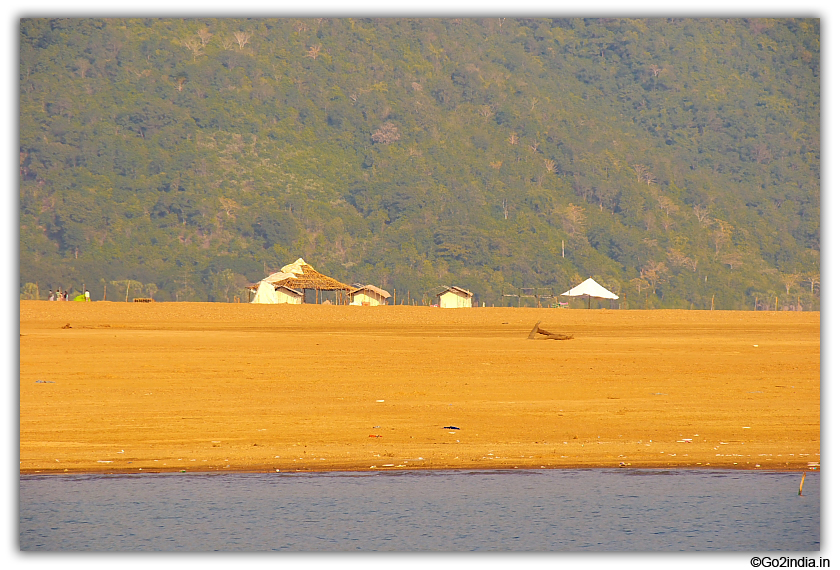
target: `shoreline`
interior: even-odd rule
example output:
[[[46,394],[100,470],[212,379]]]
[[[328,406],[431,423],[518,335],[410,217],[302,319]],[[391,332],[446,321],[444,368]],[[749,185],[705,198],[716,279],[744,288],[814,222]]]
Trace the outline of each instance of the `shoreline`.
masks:
[[[748,466],[738,467],[723,465],[627,465],[623,466],[588,464],[578,464],[559,467],[523,466],[473,467],[466,466],[460,467],[382,467],[363,469],[289,469],[261,467],[240,467],[228,469],[163,469],[157,468],[136,470],[128,468],[117,470],[112,469],[92,470],[32,470],[20,471],[19,476],[106,475],[180,474],[191,475],[223,474],[227,473],[240,474],[341,474],[428,472],[475,472],[569,470],[611,470],[644,471],[715,471],[790,472],[801,473],[820,472],[820,467],[761,467],[757,468]]]

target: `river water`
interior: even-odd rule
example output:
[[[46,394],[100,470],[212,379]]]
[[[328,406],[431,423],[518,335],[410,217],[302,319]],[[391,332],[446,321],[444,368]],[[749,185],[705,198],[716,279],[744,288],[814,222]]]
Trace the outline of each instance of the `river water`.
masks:
[[[249,551],[341,552],[354,551],[431,551],[598,552],[757,551],[814,552],[820,549],[820,472],[808,472],[802,497],[798,495],[801,472],[597,469],[593,470],[410,471],[363,473],[252,474],[20,475],[19,526],[21,551]]]

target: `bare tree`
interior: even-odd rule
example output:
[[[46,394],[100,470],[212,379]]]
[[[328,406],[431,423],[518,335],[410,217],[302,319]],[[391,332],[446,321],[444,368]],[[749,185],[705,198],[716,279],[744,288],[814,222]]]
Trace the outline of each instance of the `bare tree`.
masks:
[[[712,236],[715,247],[715,260],[721,252],[724,246],[728,243],[732,233],[732,226],[723,220],[717,219],[718,225],[718,229],[713,232]]]
[[[676,224],[671,219],[671,215],[679,211],[678,206],[667,196],[658,194],[657,199],[659,206],[665,213],[665,218],[663,221],[663,226],[666,232]]]
[[[310,46],[310,47],[306,56],[307,57],[311,57],[314,61],[320,55],[320,51],[322,47],[320,43],[319,45],[315,46]]]
[[[549,173],[556,173],[557,171],[557,167],[555,161],[549,159],[545,159],[544,161],[544,165],[546,169]]]
[[[630,283],[636,288],[638,293],[641,294],[641,291],[650,288],[650,283],[645,279],[641,277],[630,279]]]
[[[253,34],[249,32],[238,31],[233,33],[241,51],[247,43],[249,43],[250,38]]]
[[[518,135],[514,132],[515,133],[511,133],[507,140],[512,145],[517,145],[519,140],[519,139]]]
[[[485,120],[486,123],[489,119],[494,113],[493,106],[489,105],[482,105],[479,109],[479,113]]]
[[[650,64],[650,69],[654,79],[654,91],[656,91],[657,81],[658,78],[664,70],[664,69],[654,64]]]
[[[650,259],[642,268],[640,272],[642,278],[646,279],[650,283],[653,290],[655,292],[657,284],[664,281],[665,275],[667,274],[668,270],[666,266],[663,262],[657,262]]]
[[[779,275],[786,290],[786,294],[790,294],[791,288],[799,282],[801,278],[801,274],[797,273],[785,274],[784,273]]]
[[[574,236],[578,234],[582,229],[586,219],[584,208],[573,204],[570,202],[564,212],[564,225],[566,230],[569,235]]]
[[[694,204],[693,209],[694,213],[700,223],[704,227],[708,227],[712,223],[709,216],[708,210],[699,204]]]
[[[538,151],[539,144],[541,144],[539,142],[535,140],[533,143],[534,144],[529,145],[530,150],[535,153]]]
[[[668,260],[673,266],[684,267],[691,267],[693,261],[689,257],[677,249],[670,248],[667,253]]]
[[[662,195],[658,195],[656,198],[659,206],[666,214],[670,215],[675,213],[680,210],[677,205],[668,196]]]
[[[201,42],[202,46],[206,46],[213,34],[209,32],[209,30],[205,28],[198,31],[197,34]]]
[[[198,56],[203,55],[202,51],[204,46],[200,41],[193,38],[191,38],[182,41],[182,44],[193,53],[193,58],[195,62]]]
[[[372,139],[374,143],[380,143],[389,144],[399,140],[400,136],[397,126],[391,122],[387,122],[378,128],[372,135]]]
[[[820,285],[820,273],[809,273],[805,278],[810,284],[810,288],[811,294],[813,294],[815,285]]]
[[[637,182],[642,183],[645,179],[645,174],[649,174],[648,170],[646,166],[642,164],[633,164],[632,167],[635,173],[637,178]]]
[[[722,263],[729,266],[731,270],[737,269],[743,265],[743,262],[740,254],[736,252],[731,252],[724,255],[721,258]]]

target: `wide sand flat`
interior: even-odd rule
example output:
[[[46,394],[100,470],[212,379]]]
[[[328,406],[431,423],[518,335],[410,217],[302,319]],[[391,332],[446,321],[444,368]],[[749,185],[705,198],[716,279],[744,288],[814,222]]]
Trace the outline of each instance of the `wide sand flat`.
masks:
[[[261,306],[245,304],[67,302],[21,301],[20,306],[20,473],[49,472],[228,471],[606,467],[687,467],[805,469],[820,461],[820,313],[699,311],[630,311],[488,308],[442,309],[425,307]],[[536,321],[550,331],[575,335],[572,341],[526,339]]]

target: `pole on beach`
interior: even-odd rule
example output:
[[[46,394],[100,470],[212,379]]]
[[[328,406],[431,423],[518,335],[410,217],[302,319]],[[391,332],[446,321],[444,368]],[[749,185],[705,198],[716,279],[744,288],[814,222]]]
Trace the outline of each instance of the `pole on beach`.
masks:
[[[807,472],[804,472],[800,483],[799,490],[799,496],[801,496],[802,495],[803,487],[805,479]]]

